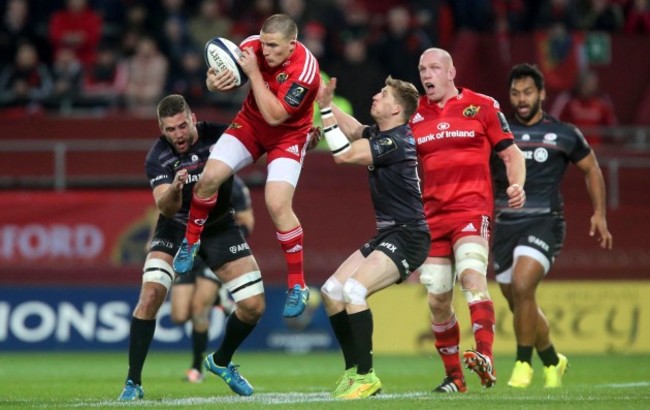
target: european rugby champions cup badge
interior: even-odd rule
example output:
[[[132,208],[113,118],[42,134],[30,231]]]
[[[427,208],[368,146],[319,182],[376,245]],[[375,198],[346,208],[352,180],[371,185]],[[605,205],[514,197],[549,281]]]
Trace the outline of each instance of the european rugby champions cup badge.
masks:
[[[466,107],[463,112],[463,116],[472,118],[476,116],[480,109],[480,107],[479,106],[471,105],[467,107]]]

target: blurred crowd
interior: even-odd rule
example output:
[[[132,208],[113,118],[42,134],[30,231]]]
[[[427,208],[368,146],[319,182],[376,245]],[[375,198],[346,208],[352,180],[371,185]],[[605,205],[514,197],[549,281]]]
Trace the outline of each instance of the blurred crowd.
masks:
[[[417,61],[422,50],[433,46],[448,47],[459,30],[512,34],[560,25],[567,30],[596,30],[625,33],[650,33],[650,0],[427,0],[130,0],[0,0],[2,23],[0,28],[0,108],[5,116],[37,115],[47,111],[68,114],[83,112],[87,114],[126,109],[135,113],[151,114],[157,101],[167,93],[182,93],[193,107],[210,106],[236,107],[244,96],[239,93],[220,95],[207,92],[204,82],[206,68],[203,59],[203,46],[211,37],[220,36],[239,42],[251,34],[258,34],[262,22],[268,15],[279,12],[292,16],[299,26],[300,39],[316,56],[325,72],[338,78],[341,94],[348,99],[363,122],[368,98],[388,74],[418,84]]]

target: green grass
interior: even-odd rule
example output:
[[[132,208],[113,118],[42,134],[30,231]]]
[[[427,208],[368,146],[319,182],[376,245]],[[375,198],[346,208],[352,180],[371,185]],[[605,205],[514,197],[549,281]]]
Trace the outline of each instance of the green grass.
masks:
[[[387,409],[395,410],[433,408],[447,409],[452,408],[482,410],[497,408],[582,409],[650,409],[650,357],[638,355],[584,356],[569,356],[570,366],[561,389],[546,390],[542,388],[542,369],[538,359],[534,360],[535,372],[534,386],[525,390],[513,390],[506,385],[512,366],[512,357],[496,357],[500,379],[495,388],[483,390],[474,374],[465,374],[470,390],[464,394],[443,395],[429,393],[443,378],[441,362],[438,358],[381,356],[375,357],[375,368],[384,386],[383,394],[366,400],[344,402],[330,399],[328,393],[342,372],[342,359],[335,353],[296,355],[260,353],[242,353],[235,356],[241,371],[255,387],[256,392],[251,398],[240,398],[230,392],[222,381],[210,374],[203,384],[191,385],[180,381],[189,360],[189,352],[164,352],[152,350],[142,374],[146,400],[136,403],[123,404],[116,401],[126,374],[127,352],[93,353],[0,353],[0,408],[117,408],[127,406],[142,407],[256,409],[262,408],[293,409]]]

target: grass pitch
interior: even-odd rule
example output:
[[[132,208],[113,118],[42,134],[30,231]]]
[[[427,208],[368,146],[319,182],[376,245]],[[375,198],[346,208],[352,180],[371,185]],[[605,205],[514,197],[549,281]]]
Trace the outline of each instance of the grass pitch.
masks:
[[[366,400],[344,401],[330,399],[329,392],[342,372],[342,360],[337,353],[321,353],[302,355],[289,355],[277,353],[239,353],[235,358],[241,372],[255,387],[255,394],[248,398],[237,397],[219,378],[209,374],[203,384],[189,384],[181,380],[190,359],[189,352],[167,352],[151,350],[143,374],[145,400],[134,403],[117,403],[127,371],[127,352],[87,353],[0,353],[0,408],[14,409],[31,408],[110,408],[131,407],[256,409],[389,409],[393,410],[435,408],[446,409],[451,408],[480,410],[509,408],[570,409],[650,409],[650,357],[638,355],[581,356],[569,355],[570,367],[562,388],[550,390],[542,388],[542,368],[538,358],[534,358],[535,378],[532,388],[521,390],[510,389],[506,384],[513,365],[513,357],[496,357],[499,381],[494,389],[482,389],[477,376],[466,373],[469,391],[464,394],[435,394],[430,392],[443,378],[442,364],[437,357],[417,357],[375,356],[375,369],[383,384],[383,393]]]

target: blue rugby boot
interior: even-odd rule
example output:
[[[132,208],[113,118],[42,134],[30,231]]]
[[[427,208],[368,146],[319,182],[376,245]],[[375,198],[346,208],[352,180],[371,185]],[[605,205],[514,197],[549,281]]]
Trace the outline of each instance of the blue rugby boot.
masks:
[[[231,361],[226,367],[222,367],[215,364],[212,355],[207,355],[203,363],[205,369],[222,378],[230,388],[231,390],[241,396],[249,396],[253,394],[254,390],[250,383],[242,376],[239,373],[237,369],[238,365],[234,365]]]
[[[176,273],[180,275],[186,274],[192,270],[194,259],[200,246],[200,240],[198,241],[190,247],[187,241],[188,240],[184,238],[173,260],[173,268]]]
[[[302,314],[305,310],[307,301],[309,300],[310,292],[308,287],[302,288],[297,284],[289,290],[283,313],[283,316],[287,318],[296,317]]]
[[[141,386],[133,383],[133,381],[129,379],[126,382],[123,390],[121,394],[118,399],[120,401],[130,401],[141,400],[144,396],[144,392]]]

